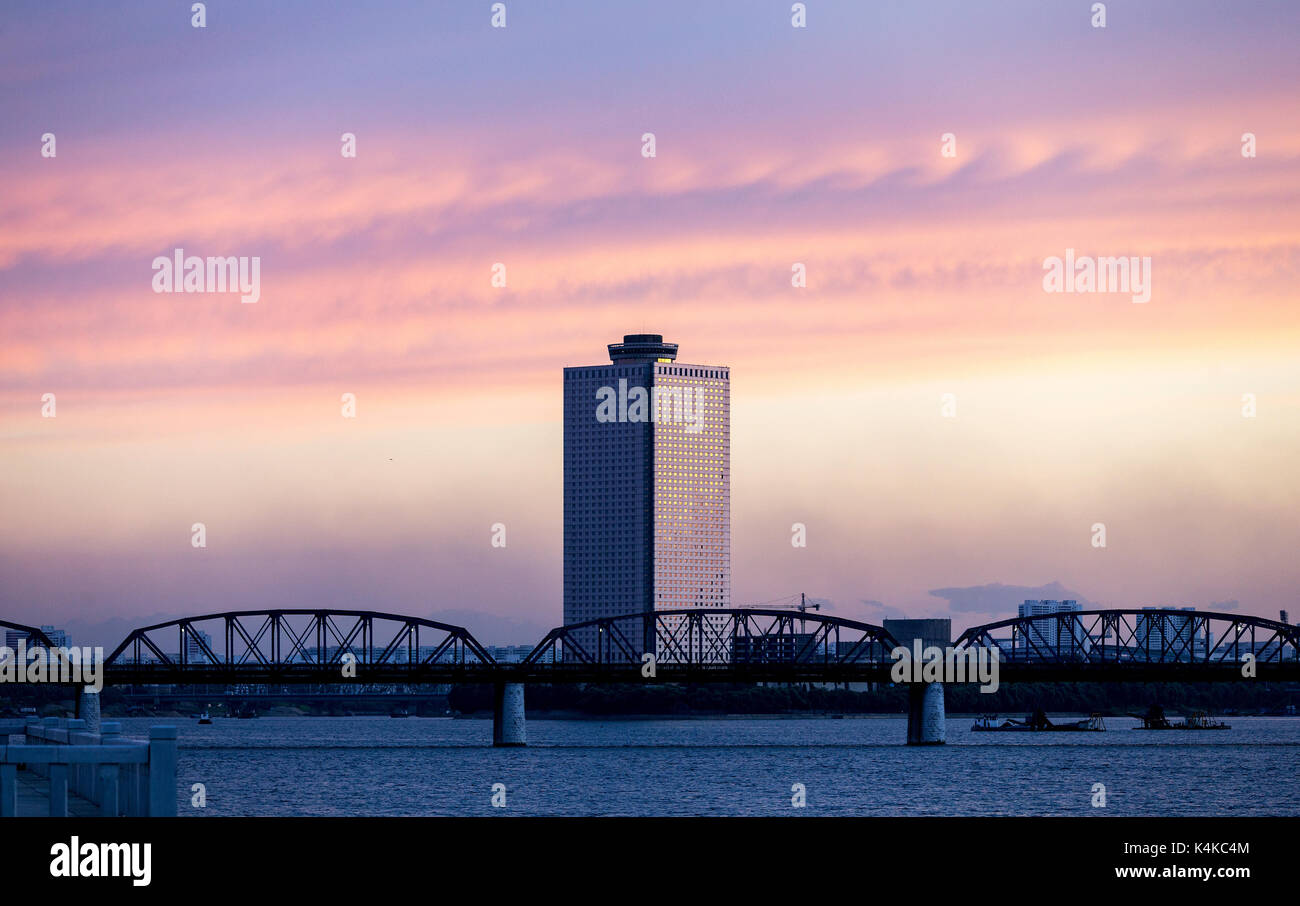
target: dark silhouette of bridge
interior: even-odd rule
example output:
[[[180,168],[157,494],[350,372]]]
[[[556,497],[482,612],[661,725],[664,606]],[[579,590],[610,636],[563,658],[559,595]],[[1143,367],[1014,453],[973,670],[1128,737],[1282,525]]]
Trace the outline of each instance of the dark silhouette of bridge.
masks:
[[[935,646],[950,656],[997,662],[997,682],[1121,682],[1288,680],[1300,678],[1300,627],[1256,617],[1183,610],[1102,610],[1019,617],[970,628],[950,644],[946,620],[890,621],[901,634],[924,633],[924,638],[897,638],[887,627],[806,611],[742,608],[667,610],[635,613],[553,628],[520,662],[498,662],[466,628],[418,617],[360,610],[284,609],[227,612],[182,618],[133,630],[104,660],[104,682],[117,686],[340,684],[431,684],[482,683],[494,686],[493,745],[526,745],[524,690],[528,683],[708,682],[839,683],[892,681],[896,649]],[[908,681],[908,744],[940,744],[946,739],[943,682]],[[0,621],[48,646],[48,639],[36,628]],[[78,706],[97,716],[98,698],[83,692]],[[945,638],[932,635],[937,624]]]
[[[40,645],[47,648],[52,647],[53,643],[42,630],[34,627],[7,621],[0,619],[0,630],[13,630],[25,636],[28,645]]]
[[[223,612],[183,618],[134,629],[104,660],[105,683],[116,685],[343,683],[423,683],[692,682],[889,682],[896,647],[911,647],[912,639],[897,640],[885,627],[814,612],[741,608],[665,610],[630,614],[553,628],[521,662],[498,662],[466,628],[418,617],[362,610],[280,609]],[[1014,618],[967,629],[952,645],[957,651],[984,648],[997,653],[1001,682],[1072,681],[1221,681],[1243,679],[1243,664],[1250,660],[1257,679],[1300,679],[1300,627],[1258,617],[1184,610],[1098,610]],[[37,628],[0,620],[0,626],[29,634],[34,643],[50,644]]]

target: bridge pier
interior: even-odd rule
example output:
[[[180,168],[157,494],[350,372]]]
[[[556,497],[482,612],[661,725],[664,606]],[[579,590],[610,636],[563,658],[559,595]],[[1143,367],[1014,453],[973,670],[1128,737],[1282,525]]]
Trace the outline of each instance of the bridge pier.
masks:
[[[946,740],[945,702],[944,688],[941,683],[913,683],[908,686],[909,701],[907,735],[907,745],[943,745]]]
[[[945,695],[942,683],[929,683],[913,682],[908,684],[908,720],[906,741],[908,745],[940,745],[946,742],[945,711]],[[914,652],[918,646],[923,650],[933,647],[944,649],[951,643],[951,619],[885,619],[884,628],[903,646]]]
[[[76,711],[78,718],[84,721],[84,728],[87,732],[99,733],[101,726],[101,718],[99,693],[93,687],[82,687],[78,699]]]
[[[518,747],[527,745],[525,711],[524,685],[520,683],[501,683],[494,686],[493,745],[497,747]]]

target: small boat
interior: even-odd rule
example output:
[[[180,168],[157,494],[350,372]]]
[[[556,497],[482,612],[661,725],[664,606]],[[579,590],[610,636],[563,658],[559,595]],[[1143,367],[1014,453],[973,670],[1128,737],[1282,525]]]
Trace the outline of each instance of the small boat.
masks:
[[[208,712],[205,710],[198,715],[198,724],[212,724],[212,720]]]
[[[1162,707],[1154,704],[1145,715],[1131,715],[1142,721],[1142,726],[1135,729],[1154,730],[1224,730],[1231,729],[1230,725],[1213,719],[1204,711],[1194,711],[1180,723],[1172,722],[1167,718]]]
[[[1014,732],[1050,732],[1091,731],[1096,732],[1105,731],[1106,727],[1101,715],[1095,712],[1087,718],[1072,722],[1057,724],[1051,722],[1040,708],[1027,717],[1024,721],[1009,718],[998,725],[996,715],[983,715],[977,719],[971,729],[976,732],[989,731]]]
[[[1231,729],[1230,725],[1211,718],[1206,711],[1197,711],[1185,718],[1182,724],[1175,725],[1175,729],[1216,730],[1222,730]]]
[[[395,718],[405,718],[410,716],[409,711],[404,708],[396,708],[390,712],[390,717]]]
[[[1057,729],[1083,731],[1105,731],[1106,727],[1102,715],[1098,713],[1094,712],[1087,718],[1065,725],[1059,725],[1055,727]]]

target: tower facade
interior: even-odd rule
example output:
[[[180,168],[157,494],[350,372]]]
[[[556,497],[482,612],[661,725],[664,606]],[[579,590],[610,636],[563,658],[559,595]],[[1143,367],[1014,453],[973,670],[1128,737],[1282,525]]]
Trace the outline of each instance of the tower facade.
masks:
[[[564,368],[564,623],[569,624],[637,612],[700,607],[726,607],[730,605],[729,367],[677,362],[677,344],[665,343],[659,334],[626,335],[621,343],[609,344],[609,364]],[[577,637],[578,644],[597,643],[595,631]],[[620,628],[630,632],[640,628],[630,623]],[[634,643],[647,651],[644,638]]]

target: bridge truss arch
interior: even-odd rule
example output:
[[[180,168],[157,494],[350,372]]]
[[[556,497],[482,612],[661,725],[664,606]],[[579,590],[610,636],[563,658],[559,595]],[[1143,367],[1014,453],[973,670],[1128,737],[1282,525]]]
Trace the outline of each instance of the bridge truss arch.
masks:
[[[489,672],[496,662],[466,628],[423,618],[373,611],[322,609],[273,609],[227,612],[182,618],[136,629],[106,658],[106,667],[117,682],[156,683],[224,683],[337,682],[349,665],[355,668],[354,677],[363,682],[417,682]]]
[[[656,677],[689,678],[722,673],[737,680],[814,681],[838,682],[853,679],[879,679],[893,663],[889,653],[899,644],[880,626],[817,613],[761,608],[708,609],[687,608],[618,615],[554,628],[525,658],[520,668],[595,677],[644,676],[649,653]]]
[[[25,635],[27,644],[37,644],[49,649],[54,647],[52,642],[40,628],[0,619],[0,630],[5,630],[5,637],[0,640],[0,644],[4,644],[10,631],[15,631]]]
[[[957,639],[955,647],[996,649],[1001,666],[1026,677],[1060,671],[1073,679],[1086,679],[1090,673],[1113,679],[1195,679],[1228,678],[1252,659],[1259,676],[1286,678],[1300,676],[1300,627],[1259,617],[1179,609],[1107,609],[1018,617],[970,628]]]

